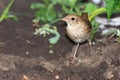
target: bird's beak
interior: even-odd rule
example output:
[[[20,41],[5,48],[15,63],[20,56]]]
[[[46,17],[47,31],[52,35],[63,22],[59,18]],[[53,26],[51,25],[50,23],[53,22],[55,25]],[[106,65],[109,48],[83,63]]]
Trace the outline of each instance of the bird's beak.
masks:
[[[67,25],[66,17],[65,17],[60,20],[63,22],[64,22],[64,26],[68,26]]]
[[[65,21],[66,21],[65,17],[60,20]]]

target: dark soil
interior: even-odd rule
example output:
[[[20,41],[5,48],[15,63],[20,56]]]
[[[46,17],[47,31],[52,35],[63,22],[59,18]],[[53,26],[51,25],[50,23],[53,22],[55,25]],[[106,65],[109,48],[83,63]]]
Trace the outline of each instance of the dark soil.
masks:
[[[30,4],[34,2],[39,2],[39,0],[31,0],[27,2],[26,0],[16,0],[11,10],[12,13],[18,16],[18,21],[14,21],[10,19],[8,19],[2,22],[0,22],[0,80],[120,80],[120,44],[114,41],[114,39],[108,39],[108,37],[104,37],[100,38],[95,37],[95,43],[92,47],[90,54],[89,51],[89,47],[87,42],[80,45],[80,47],[78,51],[78,61],[73,65],[69,64],[69,62],[68,58],[71,54],[72,48],[74,44],[74,43],[69,40],[66,36],[65,31],[65,27],[60,25],[64,24],[61,22],[56,23],[56,24],[61,35],[61,37],[58,43],[52,46],[54,47],[50,48],[50,45],[48,41],[49,36],[48,36],[44,38],[41,36],[37,36],[33,35],[35,28],[31,25],[33,24],[32,22],[34,11],[30,9]],[[2,12],[9,2],[11,0],[0,0],[0,13]],[[49,54],[49,50],[53,50],[54,52],[53,54]]]

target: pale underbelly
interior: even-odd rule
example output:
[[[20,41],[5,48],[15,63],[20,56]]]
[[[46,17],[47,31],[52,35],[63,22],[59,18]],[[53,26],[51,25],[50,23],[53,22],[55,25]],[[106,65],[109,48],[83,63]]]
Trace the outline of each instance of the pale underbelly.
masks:
[[[74,31],[67,31],[67,34],[70,39],[77,43],[81,43],[89,39],[90,35],[91,34],[83,31],[76,31],[78,32]]]

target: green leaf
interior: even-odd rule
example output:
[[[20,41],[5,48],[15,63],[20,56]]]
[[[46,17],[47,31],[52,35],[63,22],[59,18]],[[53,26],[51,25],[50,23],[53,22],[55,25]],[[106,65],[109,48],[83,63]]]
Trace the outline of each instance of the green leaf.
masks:
[[[105,0],[106,4],[107,14],[108,16],[108,18],[109,20],[112,14],[112,12],[115,8],[115,0]]]
[[[11,1],[5,9],[0,17],[0,22],[5,19],[7,18],[8,13],[14,2],[14,0],[11,0]]]
[[[49,39],[50,44],[56,44],[60,38],[60,34],[56,31],[53,32],[53,33],[55,36]]]
[[[84,10],[84,12],[91,13],[98,8],[97,7],[95,4],[89,3],[87,4],[86,5],[86,6]]]
[[[96,22],[94,18],[91,22],[92,26],[92,32],[90,38],[93,40],[94,37],[96,32],[97,32],[99,27],[97,22]]]
[[[116,10],[118,7],[120,10],[120,0],[105,0],[106,5],[107,15],[107,16],[109,20],[114,10]]]
[[[52,4],[48,4],[48,1],[46,0],[47,1],[44,0],[45,3],[35,3],[31,5],[31,9],[38,9],[36,13],[35,14],[36,19],[40,20],[38,21],[47,22],[51,22],[55,20],[57,15],[54,9],[54,4],[50,3]],[[49,2],[50,2],[50,1],[49,0]]]
[[[56,26],[53,26],[53,28],[50,24],[46,24],[44,25],[41,27],[40,27],[37,29],[36,30],[34,34],[36,35],[39,34],[44,36],[45,38],[46,36],[47,35],[52,34],[56,36],[50,38],[49,41],[50,44],[56,44],[58,41],[60,37],[60,35],[57,30]]]
[[[58,0],[58,3],[62,5],[65,5],[72,6],[79,0]]]
[[[12,19],[16,21],[19,19],[14,15],[10,14],[9,14],[7,15],[6,15],[5,19],[11,18]]]
[[[37,9],[45,7],[46,6],[42,3],[34,3],[29,7],[32,9]]]

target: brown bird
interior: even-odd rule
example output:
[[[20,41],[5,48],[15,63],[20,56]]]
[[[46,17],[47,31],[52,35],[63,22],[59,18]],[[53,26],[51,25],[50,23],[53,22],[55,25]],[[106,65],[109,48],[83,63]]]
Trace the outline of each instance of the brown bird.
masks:
[[[82,13],[81,16],[74,14],[67,15],[67,16],[61,19],[67,23],[67,25],[66,29],[68,37],[76,43],[78,44],[76,45],[75,46],[75,50],[73,56],[73,62],[75,58],[76,59],[77,59],[77,55],[76,57],[79,46],[79,44],[86,41],[87,39],[89,42],[90,48],[91,46],[91,42],[90,37],[92,29],[92,26],[88,18],[88,14],[86,13]]]

